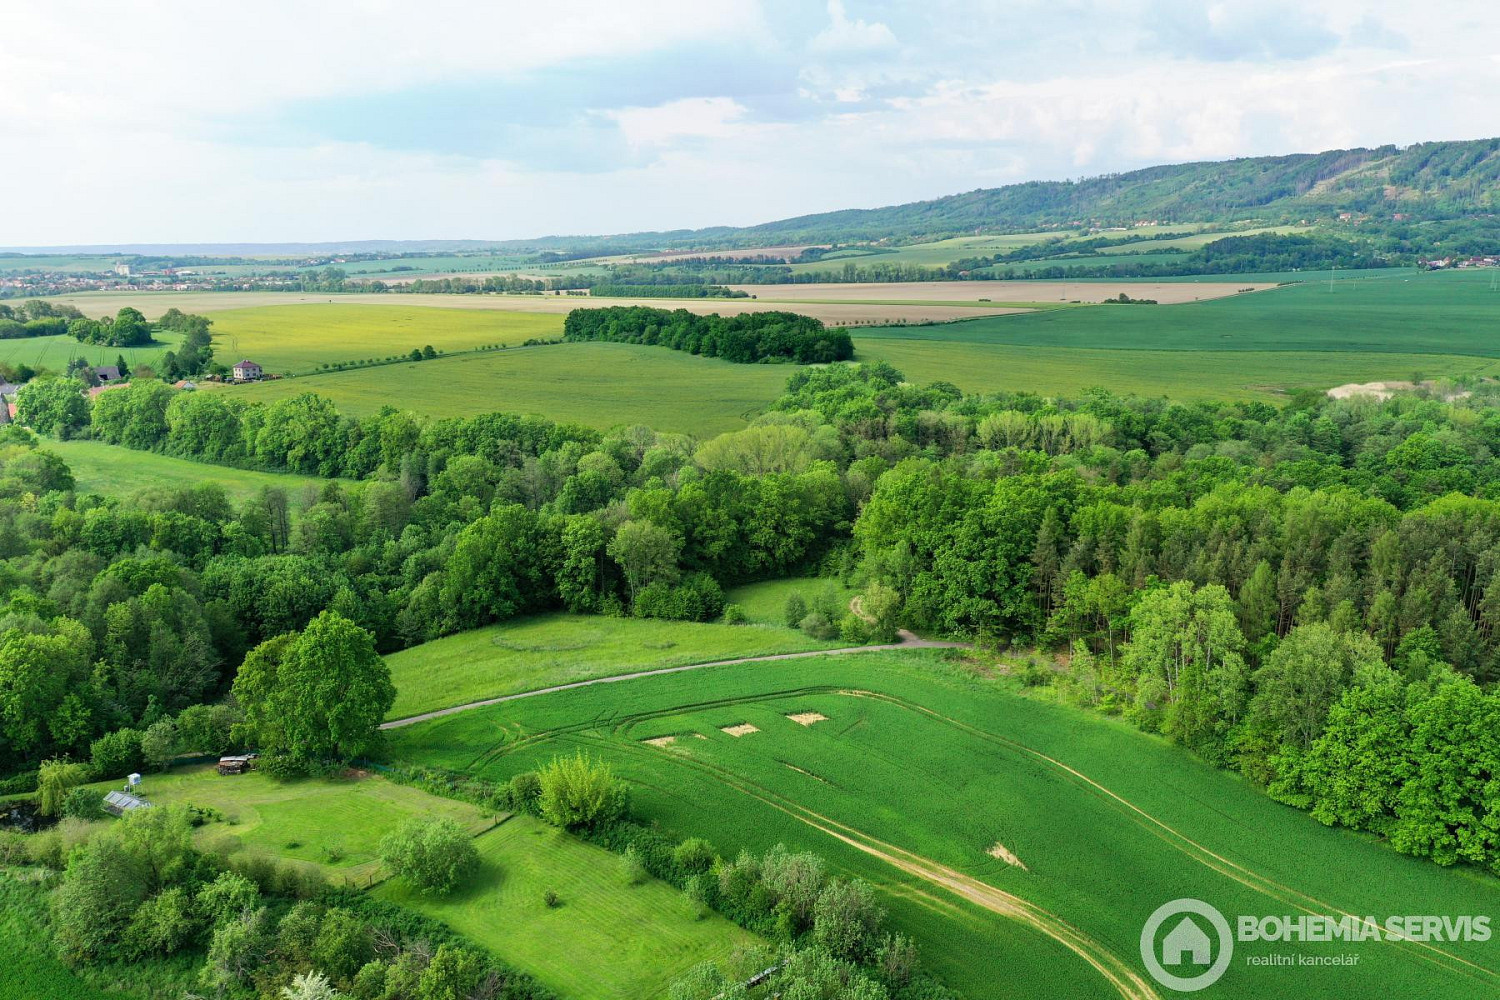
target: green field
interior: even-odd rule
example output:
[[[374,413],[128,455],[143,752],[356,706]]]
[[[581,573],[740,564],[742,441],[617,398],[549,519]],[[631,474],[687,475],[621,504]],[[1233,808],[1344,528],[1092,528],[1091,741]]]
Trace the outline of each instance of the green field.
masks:
[[[582,680],[654,668],[833,647],[843,643],[813,640],[799,631],[772,624],[729,625],[559,614],[551,614],[505,623],[442,638],[385,656],[398,694],[389,718],[402,718],[440,708]]]
[[[665,883],[654,880],[631,886],[621,873],[618,857],[526,816],[516,816],[476,840],[484,865],[473,882],[449,896],[434,900],[387,881],[376,894],[437,918],[572,1000],[647,1000],[663,996],[669,983],[699,962],[726,958],[737,947],[754,943],[754,937],[715,914],[698,921],[685,897]],[[545,892],[556,891],[562,905],[552,909],[544,903]]]
[[[799,593],[810,607],[821,596],[827,596],[838,608],[846,608],[856,591],[835,579],[808,577],[766,581],[733,588],[726,592],[726,602],[741,606],[751,623],[779,626],[784,626],[784,611],[787,599],[794,593]]]
[[[1013,682],[929,651],[851,655],[718,668],[573,690],[462,713],[390,734],[397,759],[454,767],[499,780],[578,748],[602,756],[633,782],[634,811],[673,834],[709,836],[724,854],[785,843],[825,854],[835,867],[873,881],[898,926],[918,938],[928,967],[971,998],[1140,996],[1139,934],[1145,918],[1160,904],[1183,896],[1206,900],[1234,919],[1236,914],[1485,914],[1500,901],[1496,879],[1399,855],[1368,838],[1327,828],[1181,750],[1119,723],[1026,696]],[[1236,966],[1204,997],[1481,996],[1500,988],[1500,955],[1488,944],[1240,944],[1245,956],[1285,951],[1327,955],[1358,947],[1358,966],[1282,969]],[[786,715],[820,712],[827,720],[803,727]],[[989,855],[998,843],[1017,857],[1024,869]],[[720,730],[747,722],[760,730],[737,738]],[[679,738],[665,749],[641,742],[667,734]]]
[[[367,775],[331,779],[311,778],[281,782],[259,772],[233,776],[220,776],[212,764],[179,767],[168,773],[146,775],[139,791],[157,805],[181,804],[216,809],[224,819],[201,827],[197,835],[206,843],[217,845],[227,836],[249,851],[320,867],[332,878],[363,886],[379,874],[378,846],[381,838],[411,816],[450,816],[476,834],[492,825],[496,817],[470,804],[431,795],[418,789]],[[104,782],[94,786],[105,792],[119,786],[119,782]]]
[[[316,375],[223,389],[249,400],[266,401],[312,391],[333,400],[344,413],[363,416],[389,405],[435,417],[468,416],[498,410],[536,414],[604,429],[617,425],[648,424],[658,430],[688,432],[708,436],[741,427],[780,393],[792,369],[778,365],[739,365],[658,347],[609,343],[572,343],[474,354]]]
[[[243,470],[130,449],[98,441],[80,440],[59,441],[47,439],[43,447],[58,454],[74,473],[77,492],[116,496],[128,496],[142,489],[180,489],[206,482],[219,484],[236,504],[242,503],[267,486],[285,490],[293,508],[307,506],[309,492],[318,490],[329,481],[311,476]]]
[[[236,309],[213,314],[215,353],[227,364],[246,356],[273,372],[308,373],[325,363],[348,362],[405,354],[429,344],[443,354],[493,345],[517,346],[529,339],[561,337],[563,316],[531,313],[391,305],[310,304]]]
[[[44,368],[60,374],[72,358],[83,358],[95,365],[113,365],[118,357],[124,356],[128,365],[133,368],[142,365],[156,366],[166,351],[175,347],[181,336],[171,333],[160,333],[156,335],[157,343],[145,347],[119,348],[82,344],[74,338],[66,335],[7,340],[0,340],[0,361],[12,365],[25,364],[37,369]]]
[[[1252,397],[1292,387],[1326,388],[1349,382],[1408,378],[1416,371],[1431,377],[1500,374],[1500,342],[1492,335],[1500,322],[1500,291],[1491,289],[1493,274],[1479,271],[1432,273],[1392,270],[1366,272],[1329,282],[1312,280],[1266,292],[1176,305],[1055,310],[920,327],[860,328],[855,334],[858,359],[889,361],[916,383],[945,379],[968,391],[1033,390],[1046,394],[1073,393],[1091,387],[1184,399]]]
[[[5,962],[0,980],[0,1000],[124,1000],[136,994],[121,992],[88,982],[58,958],[47,928],[48,913],[47,898],[42,885],[29,879],[23,873],[0,870],[0,941],[4,942]],[[126,969],[105,968],[89,970],[96,981],[107,982],[119,976],[128,982],[140,980],[140,969]]]

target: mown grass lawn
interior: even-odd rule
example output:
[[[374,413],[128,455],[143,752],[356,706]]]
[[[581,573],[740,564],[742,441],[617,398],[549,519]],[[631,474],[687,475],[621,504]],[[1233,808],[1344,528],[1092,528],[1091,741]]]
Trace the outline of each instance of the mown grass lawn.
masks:
[[[448,897],[426,897],[390,880],[375,891],[380,896],[435,917],[551,987],[568,1000],[646,1000],[663,996],[674,980],[701,961],[724,958],[756,938],[715,914],[698,920],[684,894],[656,879],[632,886],[622,874],[618,856],[527,816],[516,816],[476,840],[484,865],[472,882]],[[547,907],[543,896],[550,890],[558,894],[561,906]]]
[[[200,826],[197,836],[205,843],[221,844],[227,836],[249,851],[321,867],[331,877],[360,886],[377,877],[379,840],[410,816],[449,816],[476,834],[493,823],[496,817],[478,807],[434,795],[372,775],[327,779],[317,777],[281,782],[259,771],[233,776],[220,776],[212,764],[183,766],[165,774],[146,774],[139,791],[156,805],[189,805],[216,810],[224,820]],[[95,786],[106,791],[120,786],[121,782],[105,782]]]
[[[219,484],[236,504],[242,503],[266,487],[284,489],[293,508],[304,507],[309,490],[319,490],[329,480],[303,475],[244,470],[131,449],[98,441],[80,440],[58,441],[46,438],[41,446],[58,454],[74,473],[77,492],[125,497],[143,488],[184,488],[207,482]]]
[[[439,639],[385,656],[398,694],[389,718],[401,718],[440,708],[577,681],[677,665],[834,647],[843,643],[820,641],[778,625],[694,623],[562,614],[520,619]]]

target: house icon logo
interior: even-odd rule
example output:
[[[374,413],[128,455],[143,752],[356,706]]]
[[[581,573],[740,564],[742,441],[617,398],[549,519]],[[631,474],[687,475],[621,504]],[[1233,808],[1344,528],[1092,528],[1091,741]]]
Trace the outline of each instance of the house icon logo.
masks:
[[[1147,970],[1157,982],[1177,992],[1194,992],[1210,986],[1221,978],[1232,960],[1233,938],[1228,922],[1217,909],[1200,900],[1183,898],[1163,905],[1150,916],[1143,927],[1141,937],[1141,956]]]

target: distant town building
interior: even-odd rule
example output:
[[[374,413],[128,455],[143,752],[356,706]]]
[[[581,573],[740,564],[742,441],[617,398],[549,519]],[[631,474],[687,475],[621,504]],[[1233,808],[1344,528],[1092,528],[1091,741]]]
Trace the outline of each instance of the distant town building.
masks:
[[[132,273],[131,265],[127,263],[120,263],[115,265],[114,269],[114,273],[119,276],[126,277],[130,276]]]
[[[253,361],[243,360],[233,366],[232,372],[234,379],[241,381],[257,380],[263,377],[263,368]]]

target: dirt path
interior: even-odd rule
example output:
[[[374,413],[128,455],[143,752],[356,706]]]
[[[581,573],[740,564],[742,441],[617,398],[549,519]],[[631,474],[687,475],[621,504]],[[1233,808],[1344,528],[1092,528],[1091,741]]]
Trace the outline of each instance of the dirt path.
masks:
[[[899,642],[737,658],[646,670],[567,683],[505,695],[423,713],[382,723],[379,728],[383,730],[395,729],[468,710],[516,700],[601,684],[627,681],[641,678],[715,667],[758,662],[780,661],[828,655],[924,648],[972,648],[972,644],[922,639],[909,631],[898,629]]]

